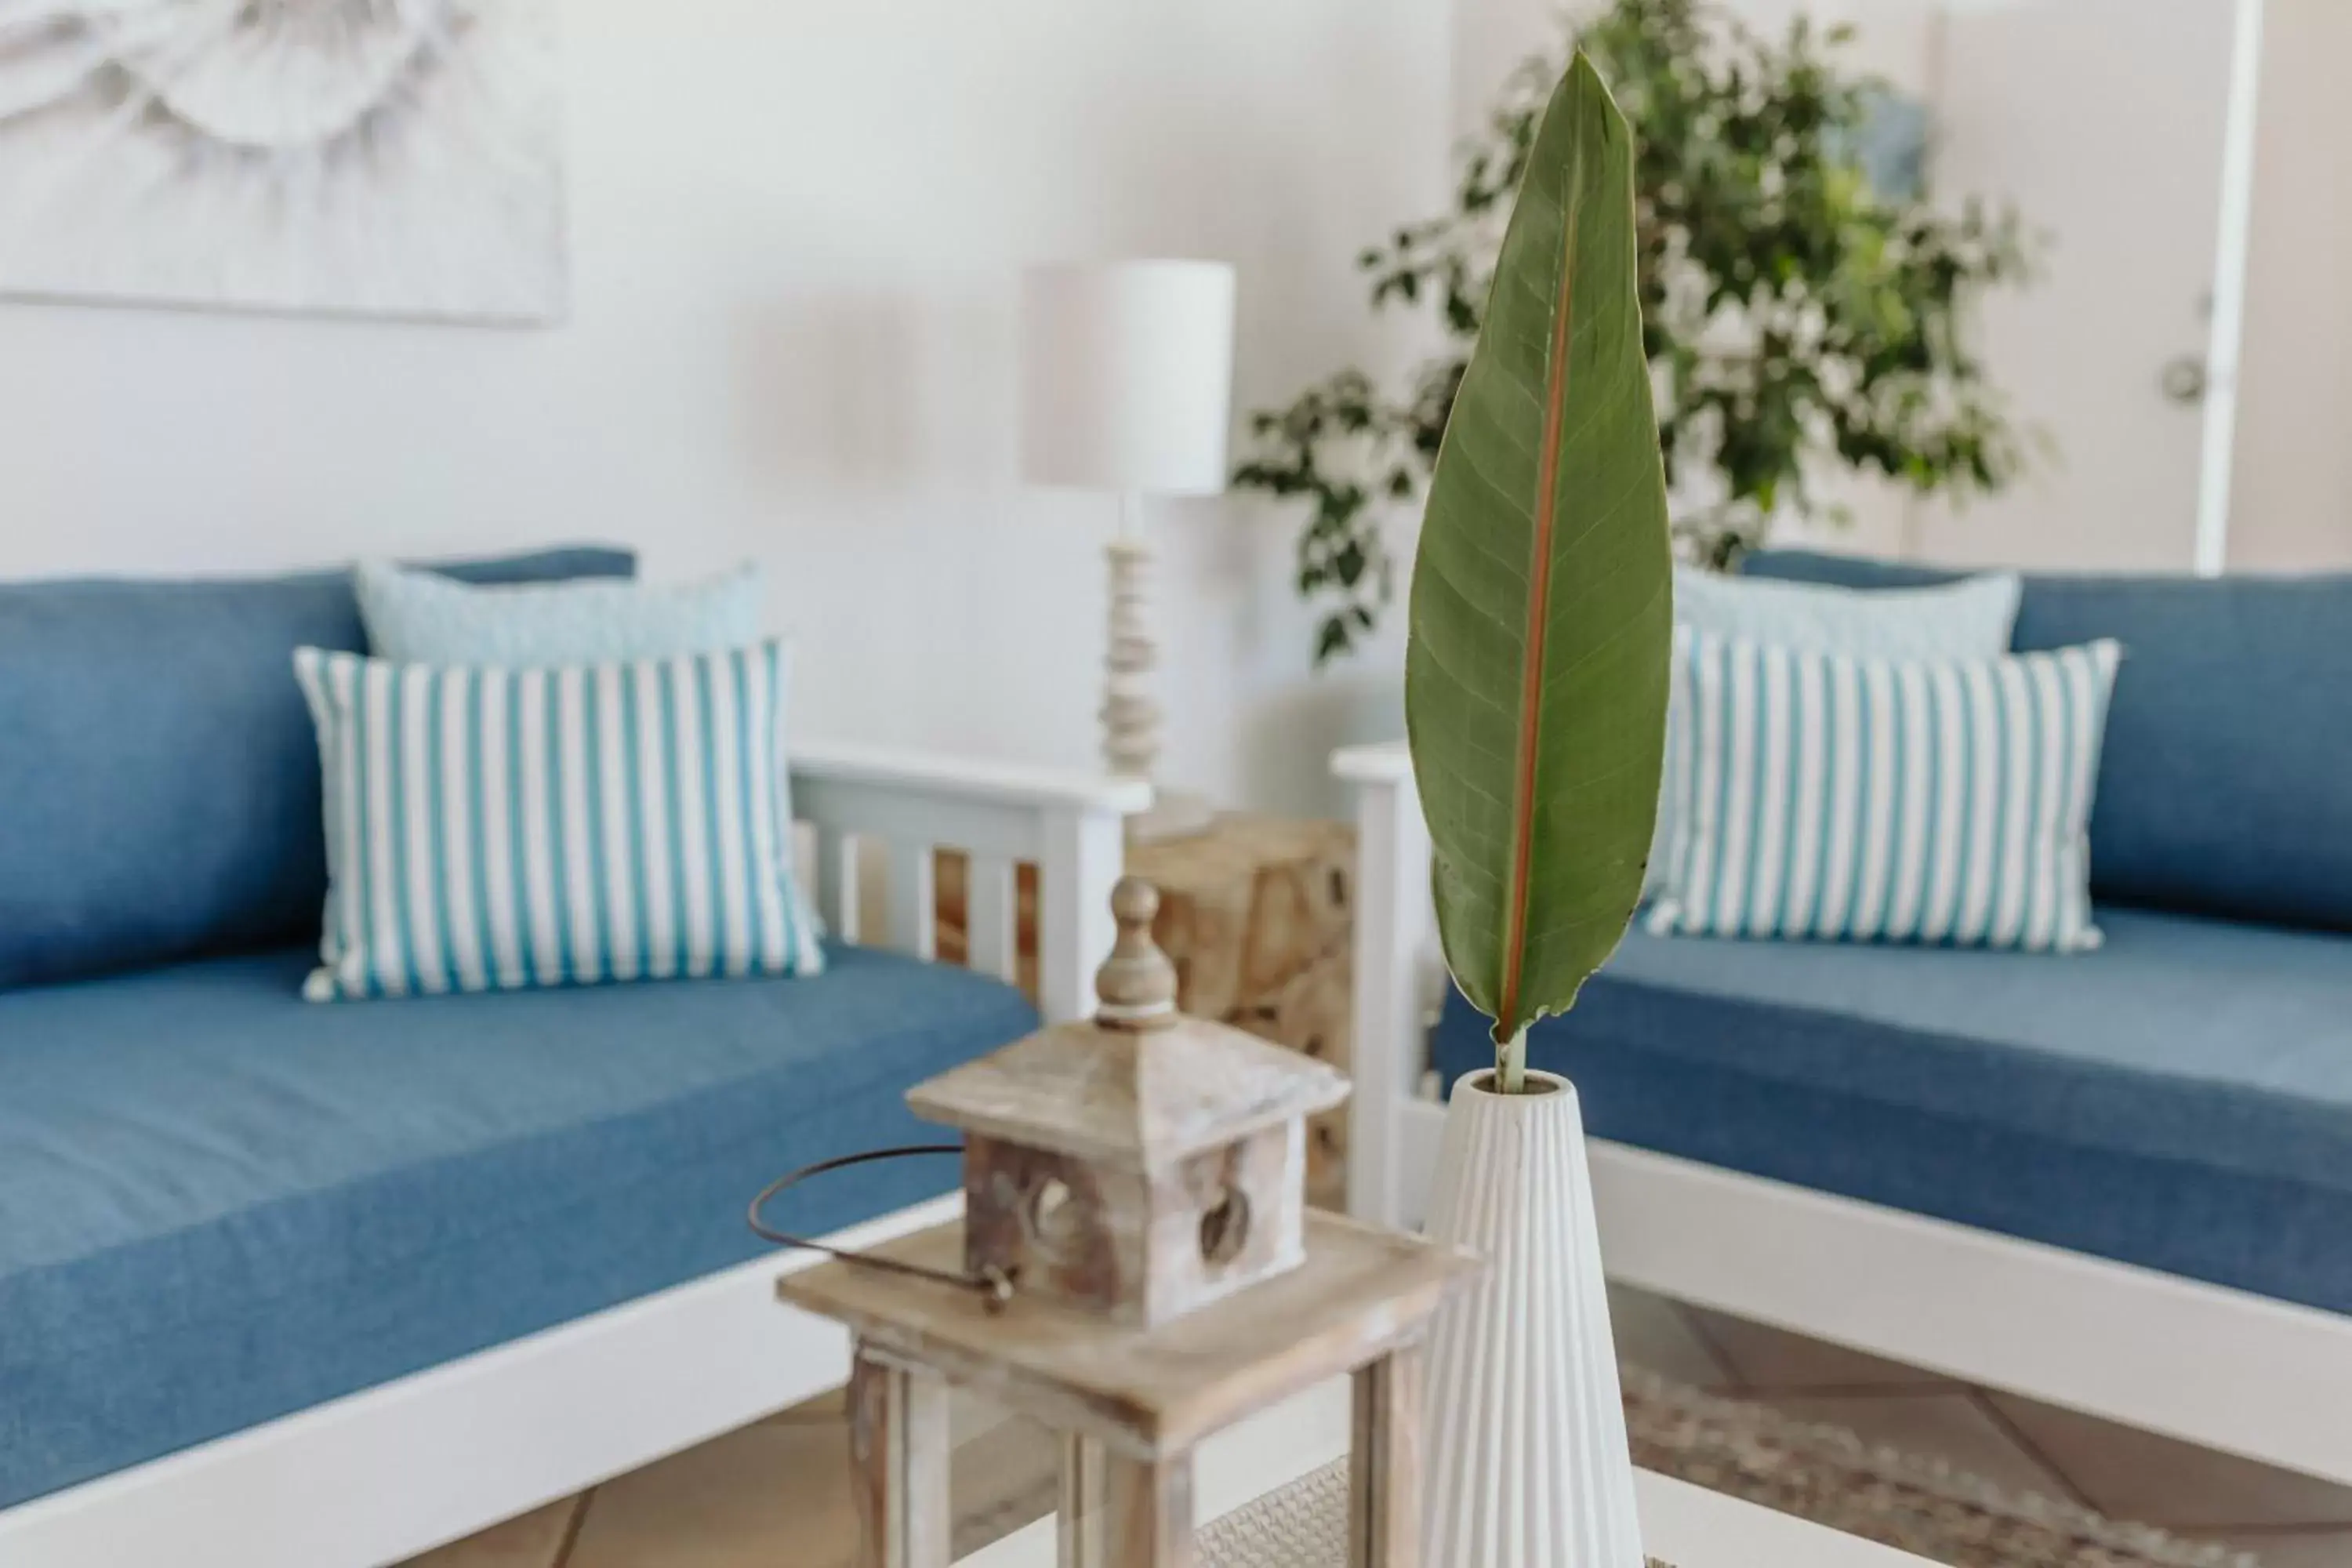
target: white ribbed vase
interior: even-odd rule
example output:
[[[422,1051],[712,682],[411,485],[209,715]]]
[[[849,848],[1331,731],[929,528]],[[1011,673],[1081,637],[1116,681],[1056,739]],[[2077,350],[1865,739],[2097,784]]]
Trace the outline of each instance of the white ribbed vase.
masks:
[[[1477,1285],[1440,1310],[1431,1342],[1424,1434],[1423,1568],[1644,1568],[1578,1095],[1566,1079],[1529,1070],[1527,1094],[1497,1095],[1483,1069],[1457,1081],[1450,1101],[1427,1231],[1486,1257],[1489,1270]]]

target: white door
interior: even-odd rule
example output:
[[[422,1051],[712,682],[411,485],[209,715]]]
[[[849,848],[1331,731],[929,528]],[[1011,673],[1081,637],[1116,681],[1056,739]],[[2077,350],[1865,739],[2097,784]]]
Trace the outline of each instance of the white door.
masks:
[[[1960,509],[1917,508],[1911,545],[1924,558],[1968,563],[2188,571],[2194,559],[2203,407],[2192,386],[2204,365],[2218,221],[2233,16],[2232,0],[1959,0],[1947,10],[1930,79],[1939,129],[1933,178],[1938,193],[2007,195],[2049,240],[2037,281],[1988,300],[1980,339],[1989,374],[2023,420],[2047,433],[2056,450],[2035,458],[2032,475],[1998,497]]]

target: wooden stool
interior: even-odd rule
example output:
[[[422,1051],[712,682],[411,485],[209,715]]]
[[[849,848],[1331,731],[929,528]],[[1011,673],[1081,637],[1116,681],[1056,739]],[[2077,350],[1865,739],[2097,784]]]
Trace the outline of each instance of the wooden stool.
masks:
[[[1160,897],[1152,936],[1176,966],[1178,1007],[1191,1016],[1230,1025],[1347,1071],[1350,1068],[1355,830],[1344,823],[1227,813],[1197,834],[1129,846],[1126,868],[1154,886]],[[1318,1113],[1309,1123],[1307,1188],[1310,1201],[1332,1208],[1345,1207],[1346,1112],[1339,1109]]]

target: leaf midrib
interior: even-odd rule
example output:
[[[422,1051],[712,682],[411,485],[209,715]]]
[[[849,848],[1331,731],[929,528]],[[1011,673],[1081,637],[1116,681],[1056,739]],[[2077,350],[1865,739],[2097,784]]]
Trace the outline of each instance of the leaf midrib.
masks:
[[[1504,966],[1498,995],[1497,1036],[1524,1026],[1517,1004],[1526,963],[1525,940],[1531,877],[1535,789],[1542,715],[1543,662],[1548,632],[1554,523],[1573,314],[1572,301],[1576,234],[1580,218],[1582,144],[1580,139],[1569,167],[1563,214],[1560,266],[1544,411],[1544,431],[1534,509],[1526,636],[1512,804],[1511,875],[1506,891]]]

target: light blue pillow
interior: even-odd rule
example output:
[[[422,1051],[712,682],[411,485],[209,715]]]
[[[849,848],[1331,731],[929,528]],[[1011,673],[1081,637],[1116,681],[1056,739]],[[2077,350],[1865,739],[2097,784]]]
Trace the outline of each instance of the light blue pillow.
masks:
[[[1714,636],[1852,656],[1893,658],[1988,658],[2009,651],[2021,601],[2023,581],[2016,573],[1991,573],[1927,587],[1862,589],[1720,574],[1677,563],[1675,583],[1675,622]]]
[[[1718,574],[1677,563],[1674,570],[1675,622],[1697,633],[1775,646],[1867,658],[1922,659],[1982,659],[2008,652],[2020,605],[2023,581],[2016,573],[1986,574],[1933,586],[1867,590]],[[1654,897],[1663,885],[1667,847],[1677,826],[1681,768],[1687,764],[1671,739],[1678,731],[1671,723],[1656,825],[1644,889]]]
[[[535,668],[410,664],[304,647],[293,660],[318,732],[330,881],[319,966],[304,987],[313,1001],[718,975],[815,973],[823,965],[816,931],[790,870],[781,745],[789,647],[772,641],[674,659]]]
[[[1676,630],[1673,743],[1687,757],[1660,893],[1651,905],[1648,928],[1661,934],[1916,942],[2067,952],[2097,946],[2089,893],[2087,826],[2120,647],[2116,642],[1975,660],[1890,660],[1717,637]]]
[[[354,586],[373,654],[397,662],[530,668],[663,658],[749,645],[761,636],[762,584],[758,566],[751,563],[704,582],[673,585],[628,580],[482,586],[380,562],[362,562],[354,568]]]

